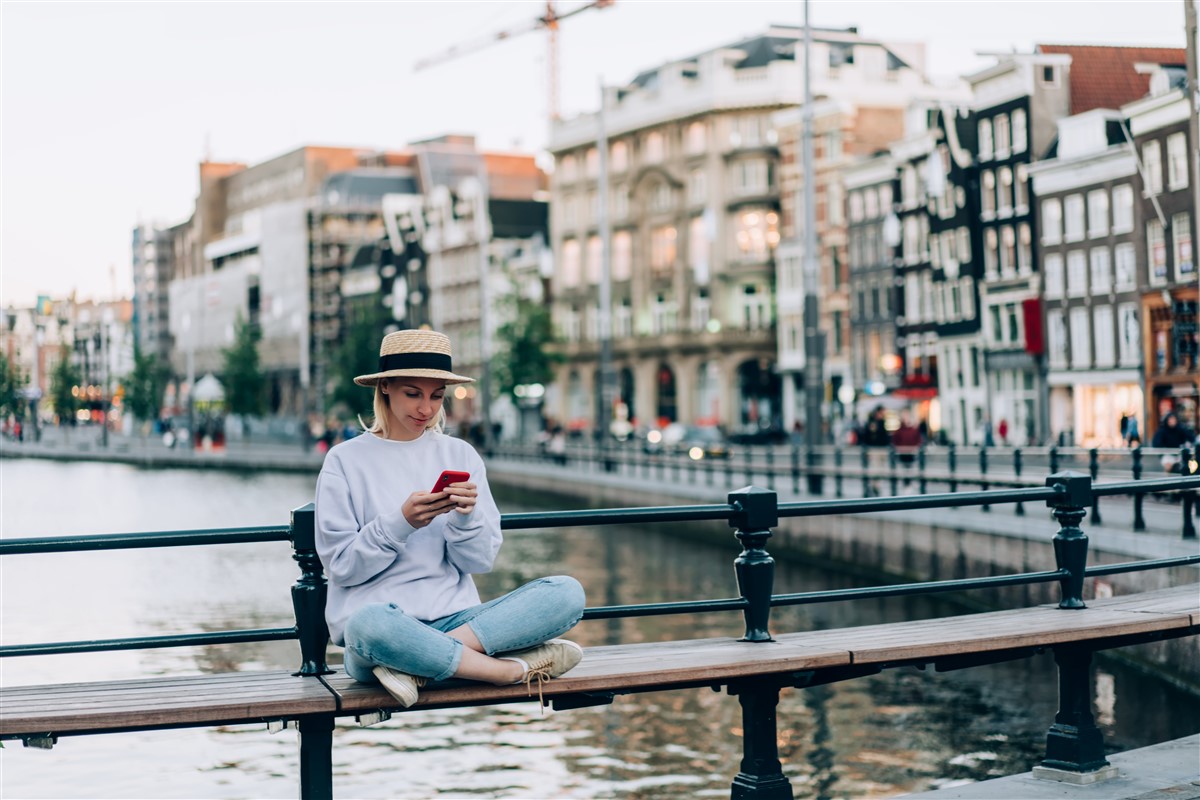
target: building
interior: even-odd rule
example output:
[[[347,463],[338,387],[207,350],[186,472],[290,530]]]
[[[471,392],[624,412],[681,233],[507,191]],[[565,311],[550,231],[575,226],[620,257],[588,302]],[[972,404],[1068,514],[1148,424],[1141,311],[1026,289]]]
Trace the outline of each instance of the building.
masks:
[[[1120,111],[1095,109],[1059,120],[1059,134],[1053,156],[1029,167],[1040,224],[1039,271],[1043,277],[1045,361],[1049,400],[1049,432],[1052,440],[1088,447],[1122,446],[1120,419],[1125,413],[1138,419],[1138,431],[1145,431],[1139,324],[1140,286],[1145,284],[1145,271],[1135,219],[1134,181],[1137,169],[1131,145],[1125,139]],[[1035,316],[1026,316],[1027,324],[1036,324]]]
[[[565,340],[558,406],[548,412],[577,429],[592,428],[596,419],[626,418],[645,428],[675,421],[722,425],[731,431],[779,430],[795,415],[796,351],[803,339],[793,342],[803,290],[798,281],[787,284],[787,297],[777,295],[777,251],[785,234],[784,207],[793,217],[792,184],[784,192],[778,112],[798,105],[802,92],[799,52],[802,28],[777,26],[760,35],[643,72],[630,83],[604,92],[608,187],[600,185],[597,113],[556,124],[549,145],[557,164],[551,183],[554,317]],[[813,97],[849,97],[829,118],[822,155],[822,173],[867,144],[870,113],[856,114],[857,105],[895,107],[897,95],[921,89],[919,47],[905,52],[862,38],[853,30],[813,31]],[[617,394],[614,408],[598,411],[598,377],[605,310],[599,304],[603,249],[598,194],[605,191],[611,236],[612,340]],[[775,309],[788,313],[786,370],[792,404],[786,404]],[[828,179],[835,212],[822,216],[824,223],[841,230],[840,181]],[[826,259],[827,282],[844,271],[844,243],[838,243]],[[859,98],[859,89],[870,86],[875,94]],[[836,313],[847,309],[829,307],[829,326]]]
[[[1156,69],[1148,69],[1149,94],[1122,107],[1141,167],[1133,181],[1136,227],[1144,239],[1146,270],[1140,306],[1142,355],[1145,372],[1145,435],[1148,442],[1166,414],[1174,411],[1191,430],[1200,430],[1200,363],[1197,352],[1198,277],[1195,252],[1197,193],[1195,178],[1196,142],[1191,139],[1194,129],[1189,129],[1189,102],[1183,80],[1182,51],[1175,51],[1180,55],[1174,62],[1160,61]]]

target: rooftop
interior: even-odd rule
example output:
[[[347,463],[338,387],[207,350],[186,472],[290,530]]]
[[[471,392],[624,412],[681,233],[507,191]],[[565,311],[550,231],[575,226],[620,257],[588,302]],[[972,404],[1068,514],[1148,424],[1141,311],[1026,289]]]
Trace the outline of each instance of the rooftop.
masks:
[[[1147,95],[1150,87],[1150,75],[1139,71],[1136,67],[1140,64],[1180,67],[1186,63],[1186,52],[1183,48],[1047,44],[1038,44],[1035,48],[1038,53],[1069,55],[1072,60],[1070,72],[1070,114],[1074,115],[1097,108],[1116,108]]]

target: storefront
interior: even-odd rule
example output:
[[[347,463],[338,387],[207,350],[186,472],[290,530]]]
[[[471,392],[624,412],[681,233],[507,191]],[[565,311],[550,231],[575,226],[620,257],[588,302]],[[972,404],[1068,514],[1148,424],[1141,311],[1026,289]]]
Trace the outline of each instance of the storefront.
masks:
[[[1065,443],[1073,446],[1106,448],[1123,446],[1121,419],[1124,414],[1137,419],[1137,429],[1145,442],[1145,423],[1143,412],[1143,394],[1138,370],[1126,370],[1062,371],[1051,372],[1048,377],[1050,388],[1050,419],[1052,432]]]

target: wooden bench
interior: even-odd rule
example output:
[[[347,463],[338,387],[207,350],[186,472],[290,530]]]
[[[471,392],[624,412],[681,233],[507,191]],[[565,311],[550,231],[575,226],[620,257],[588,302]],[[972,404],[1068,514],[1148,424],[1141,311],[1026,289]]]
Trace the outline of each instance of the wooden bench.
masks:
[[[774,642],[756,643],[720,638],[588,647],[583,662],[567,675],[543,685],[545,702],[570,707],[608,701],[613,695],[701,686],[729,686],[774,677],[784,686],[828,681],[844,672],[863,674],[922,662],[952,668],[956,659],[973,658],[972,663],[1018,658],[1046,648],[1080,644],[1092,650],[1200,632],[1200,588],[1199,584],[1095,601],[1086,609],[1064,610],[1052,605],[925,620],[777,635]],[[0,693],[0,738],[46,742],[60,736],[146,729],[275,722],[319,714],[348,718],[402,710],[380,686],[357,683],[339,670],[327,676],[299,677],[282,670],[55,685],[6,687]],[[453,681],[425,689],[413,709],[495,704],[530,700],[526,688]]]

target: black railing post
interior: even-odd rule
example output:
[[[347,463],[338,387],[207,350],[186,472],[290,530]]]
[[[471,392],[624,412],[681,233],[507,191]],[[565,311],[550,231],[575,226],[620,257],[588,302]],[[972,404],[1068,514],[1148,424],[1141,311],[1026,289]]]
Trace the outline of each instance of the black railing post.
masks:
[[[1091,650],[1084,646],[1062,646],[1054,649],[1059,679],[1059,709],[1047,735],[1046,757],[1033,771],[1033,776],[1061,780],[1065,777],[1072,783],[1089,783],[1116,776],[1117,770],[1105,759],[1102,733],[1095,724],[1091,710],[1091,676],[1090,672]],[[1071,778],[1093,772],[1086,781]]]
[[[1013,457],[1014,473],[1018,483],[1022,473],[1022,453],[1020,448],[1015,448],[1013,452]],[[1025,515],[1024,507],[1022,502],[1017,502],[1015,506],[1015,514],[1021,516]]]
[[[744,548],[734,562],[739,592],[749,603],[744,612],[746,631],[742,641],[757,642],[773,641],[769,631],[770,602],[773,588],[774,560],[765,550],[765,542],[773,535],[771,530],[778,522],[778,500],[775,492],[750,486],[728,493],[728,503],[735,508],[729,523]]]
[[[834,449],[835,483],[836,498],[843,498],[843,475],[842,471],[843,463],[843,449],[839,447]]]
[[[1088,538],[1078,526],[1087,512],[1087,507],[1092,499],[1091,477],[1087,475],[1069,470],[1049,476],[1046,480],[1046,485],[1059,491],[1054,498],[1046,500],[1061,528],[1053,539],[1057,567],[1070,573],[1060,579],[1060,609],[1081,609],[1087,607],[1081,598],[1087,558]]]
[[[334,714],[318,714],[299,717],[300,783],[300,800],[333,800],[332,774],[332,738],[334,727]]]
[[[800,493],[800,453],[798,444],[792,444],[790,452],[793,491],[796,495]]]
[[[1098,477],[1099,466],[1098,449],[1092,447],[1089,451],[1089,472],[1093,483],[1097,481]],[[1091,521],[1093,525],[1101,525],[1102,521],[1098,504],[1099,500],[1098,496],[1093,494],[1091,510],[1092,512]]]
[[[809,441],[806,445],[806,459],[808,471],[807,475],[808,493],[813,496],[823,496],[823,475],[817,470],[818,456],[812,443]]]
[[[291,540],[294,552],[293,557],[300,567],[302,575],[292,589],[292,597],[303,664],[295,675],[302,676],[314,676],[327,674],[331,672],[326,663],[325,656],[329,635],[325,617],[327,586],[320,560],[315,547],[315,508],[312,502],[291,511]]]
[[[890,492],[893,497],[898,495],[897,456],[895,445],[888,445],[888,459]]]
[[[1052,445],[1049,451],[1049,471],[1051,475],[1055,474],[1059,472],[1059,453],[1057,445]]]
[[[869,454],[866,445],[860,445],[860,458],[862,474],[862,480],[863,486],[862,491],[864,497],[871,497],[871,489],[869,477]]]
[[[925,471],[926,467],[926,450],[923,442],[919,447],[917,455],[919,478],[919,494],[924,495],[927,491],[927,487]]]
[[[980,491],[987,491],[991,488],[988,479],[987,481],[988,455],[987,447],[981,447],[979,454],[979,465],[981,474],[980,487]],[[990,512],[990,504],[985,504],[981,506],[981,511],[986,512]]]
[[[1187,490],[1182,493],[1182,513],[1183,517],[1182,538],[1187,539],[1193,539],[1198,537],[1193,519],[1193,510],[1196,494],[1194,490]],[[1196,463],[1191,449],[1185,445],[1181,447],[1180,456],[1180,473],[1184,476],[1190,476],[1196,474],[1200,470],[1192,466]]]
[[[793,800],[792,788],[782,769],[778,754],[776,712],[779,696],[779,686],[769,681],[748,681],[730,687],[730,692],[737,695],[742,708],[743,726],[743,757],[740,771],[734,779],[731,788],[731,800]]]
[[[1146,526],[1143,514],[1143,506],[1144,496],[1141,492],[1134,495],[1133,531],[1146,531]],[[1131,456],[1132,460],[1132,476],[1134,480],[1141,480],[1143,469],[1143,456],[1140,444],[1133,449]]]
[[[949,491],[952,493],[957,492],[956,468],[957,464],[956,447],[954,442],[948,442],[948,471],[950,476],[949,481]]]
[[[775,478],[774,471],[774,445],[768,444],[765,449],[766,473],[766,481],[768,489],[775,490],[774,480]]]

